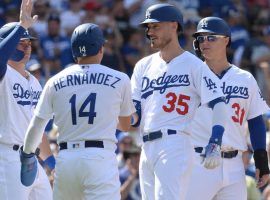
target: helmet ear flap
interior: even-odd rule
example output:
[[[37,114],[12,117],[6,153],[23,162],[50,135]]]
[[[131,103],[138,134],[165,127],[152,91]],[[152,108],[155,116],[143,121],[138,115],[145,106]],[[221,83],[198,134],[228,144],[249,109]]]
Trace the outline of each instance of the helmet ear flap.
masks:
[[[193,49],[194,49],[196,54],[200,59],[204,61],[204,57],[203,57],[200,49],[198,40],[194,39],[196,40],[193,40]]]

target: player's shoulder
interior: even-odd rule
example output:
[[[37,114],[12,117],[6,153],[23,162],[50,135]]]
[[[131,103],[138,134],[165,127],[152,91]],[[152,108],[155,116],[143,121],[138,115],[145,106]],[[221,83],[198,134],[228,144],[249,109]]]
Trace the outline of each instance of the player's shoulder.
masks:
[[[38,87],[42,88],[38,80],[34,75],[29,72],[28,73],[28,74],[30,78],[30,80],[32,80],[34,84]]]
[[[195,55],[187,51],[186,51],[182,54],[181,58],[185,61],[184,62],[191,67],[196,69],[204,67],[207,67],[207,65],[200,59]]]
[[[61,77],[66,76],[66,75],[75,73],[77,70],[75,69],[78,69],[79,65],[77,64],[72,64],[74,65],[70,65],[56,74],[54,75],[50,78],[51,80],[55,79],[59,79]]]
[[[97,65],[100,67],[102,72],[118,77],[122,79],[129,79],[128,75],[125,73],[111,68],[101,64]]]
[[[150,55],[144,57],[139,60],[136,64],[137,67],[141,67],[144,68],[148,66],[151,62],[160,60],[159,52],[155,52],[157,53],[154,53]]]
[[[241,77],[241,79],[254,80],[255,80],[254,76],[248,71],[240,68],[232,64],[231,67],[232,65],[232,70],[234,74]]]
[[[54,81],[57,80],[58,80],[63,77],[67,77],[65,76],[71,74],[75,73],[76,68],[77,68],[80,66],[76,64],[72,64],[74,65],[70,65],[66,68],[62,70],[56,74],[50,77],[49,80],[48,80],[46,85],[53,84]]]

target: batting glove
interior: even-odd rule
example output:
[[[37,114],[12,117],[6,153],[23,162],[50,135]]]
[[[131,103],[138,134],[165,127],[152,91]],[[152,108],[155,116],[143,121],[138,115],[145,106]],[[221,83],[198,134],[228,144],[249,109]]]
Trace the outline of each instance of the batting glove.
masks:
[[[21,169],[20,175],[21,177],[21,183],[25,186],[31,186],[33,183],[36,177],[37,173],[37,160],[35,154],[36,153],[32,153],[28,154],[24,152],[23,151],[22,147],[21,146],[19,153],[20,153]]]
[[[202,162],[205,168],[209,169],[213,169],[219,166],[221,162],[221,154],[220,145],[219,145],[215,143],[210,143],[205,147],[205,151],[203,155],[202,153],[201,155],[203,158]]]

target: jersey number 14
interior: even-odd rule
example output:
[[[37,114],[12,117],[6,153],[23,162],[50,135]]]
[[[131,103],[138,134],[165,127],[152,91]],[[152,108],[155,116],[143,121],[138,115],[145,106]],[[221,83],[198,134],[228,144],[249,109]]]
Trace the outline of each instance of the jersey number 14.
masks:
[[[69,101],[69,102],[71,105],[71,111],[72,123],[73,125],[77,125],[77,116],[80,117],[88,117],[88,124],[93,124],[94,120],[94,119],[96,116],[95,108],[96,98],[96,93],[91,93],[85,100],[82,104],[80,108],[79,109],[78,116],[77,113],[76,96],[76,94],[72,95],[72,96]],[[88,110],[85,109],[88,108]]]

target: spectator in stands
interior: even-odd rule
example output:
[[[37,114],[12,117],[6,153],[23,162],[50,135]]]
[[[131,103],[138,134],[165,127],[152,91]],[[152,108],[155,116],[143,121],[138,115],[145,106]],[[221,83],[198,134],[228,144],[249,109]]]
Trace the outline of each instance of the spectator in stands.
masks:
[[[269,103],[270,102],[269,97],[267,85],[267,81],[262,70],[261,64],[265,62],[269,63],[270,61],[270,28],[268,32],[267,25],[263,25],[259,26],[255,26],[257,27],[259,32],[248,42],[246,43],[242,57],[242,61],[241,66],[243,68],[247,68],[255,77],[262,92],[263,91],[264,91],[263,96],[268,102]]]
[[[113,32],[113,30],[109,29],[108,29],[104,31],[104,37],[105,37],[107,41],[105,44],[104,54],[101,63],[102,64],[116,70],[120,71],[125,72],[124,64],[122,59],[122,55],[121,55],[119,50],[121,46],[122,42],[118,40],[123,40],[120,33]]]
[[[138,60],[144,55],[144,48],[143,44],[144,40],[144,35],[139,31],[141,30],[130,30],[130,33],[128,41],[123,46],[121,50],[121,52],[123,56],[125,67],[126,72],[130,77],[132,73],[133,72],[133,68]]]
[[[39,1],[35,1],[34,5],[34,9],[33,10],[34,14],[38,15],[38,19],[36,23],[32,26],[33,29],[39,37],[40,37],[47,33],[47,27],[48,29],[47,23],[48,13],[49,15],[50,11],[51,8],[49,3],[48,0],[37,0]]]
[[[35,76],[41,85],[42,87],[43,88],[47,80],[46,79],[43,73],[41,65],[36,59],[31,59],[26,65],[26,70],[27,70],[32,73],[31,74]]]
[[[64,10],[60,15],[61,21],[61,27],[66,33],[66,34],[70,36],[76,26],[77,26],[82,23],[81,22],[85,15],[85,10],[82,8],[84,7],[83,0],[69,0],[68,3],[68,10]]]
[[[61,24],[60,19],[58,15],[54,13],[53,13],[49,16],[48,21],[48,34],[41,38],[40,44],[41,42],[41,47],[43,51],[44,64],[45,70],[45,74],[53,75],[57,73],[61,70],[67,65],[73,62],[74,62],[72,56],[69,38],[61,34],[60,26]]]
[[[141,194],[139,182],[139,176],[138,174],[139,170],[139,166],[140,154],[141,150],[139,146],[133,145],[128,150],[124,152],[124,156],[126,161],[124,167],[120,169],[119,174],[120,174],[121,190],[120,188],[121,194],[121,200],[137,200],[141,199]]]
[[[123,166],[124,167],[126,160],[124,156],[124,152],[128,151],[130,149],[134,142],[133,143],[133,138],[131,136],[128,132],[120,132],[118,135],[118,152],[117,157],[118,163],[118,167],[120,170]]]

